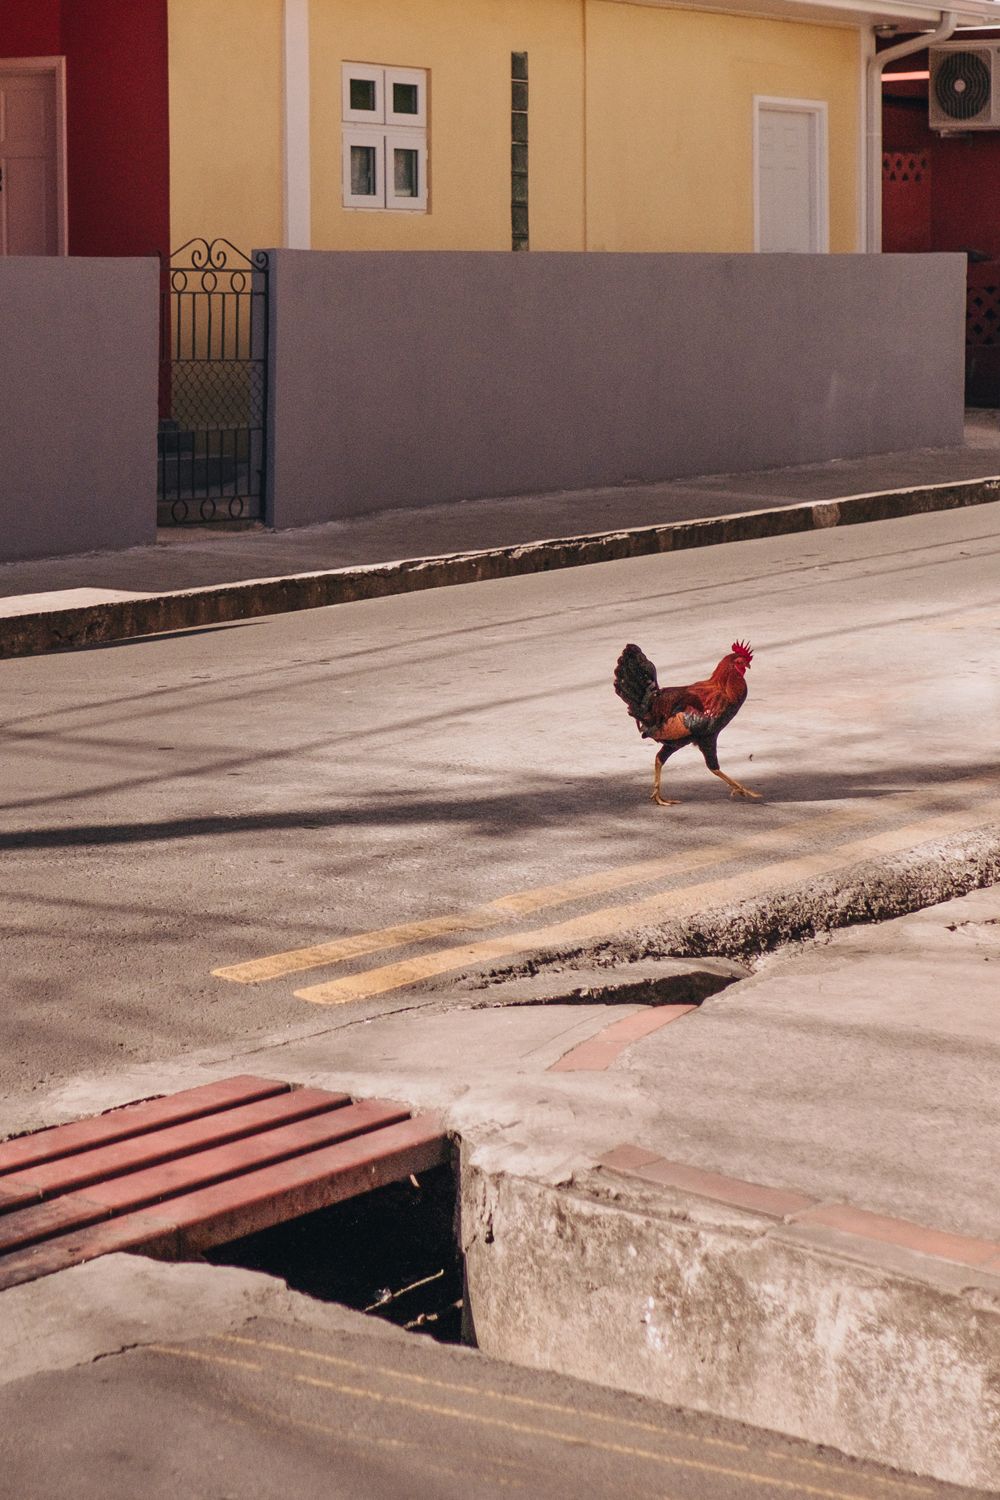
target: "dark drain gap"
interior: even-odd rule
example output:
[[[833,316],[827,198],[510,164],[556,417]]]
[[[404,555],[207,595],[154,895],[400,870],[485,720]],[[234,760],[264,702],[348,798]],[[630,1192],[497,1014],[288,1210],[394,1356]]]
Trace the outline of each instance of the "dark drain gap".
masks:
[[[698,1005],[711,996],[749,976],[750,969],[727,960],[705,960],[701,962],[647,960],[628,964],[580,966],[555,964],[530,970],[527,961],[519,974],[479,975],[461,986],[473,1007],[510,1007],[520,1005],[614,1005],[641,1004],[653,1007],[680,1003]]]
[[[456,1178],[450,1167],[439,1167],[408,1181],[387,1186],[216,1247],[204,1256],[211,1263],[261,1271],[281,1278],[293,1290],[323,1301],[335,1302],[449,1344],[461,1342],[463,1278],[456,1231]]]

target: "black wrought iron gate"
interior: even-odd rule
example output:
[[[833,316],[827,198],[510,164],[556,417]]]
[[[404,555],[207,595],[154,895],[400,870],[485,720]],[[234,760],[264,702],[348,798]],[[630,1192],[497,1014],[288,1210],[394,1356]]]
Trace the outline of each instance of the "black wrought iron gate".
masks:
[[[158,519],[161,526],[264,518],[267,396],[267,255],[260,251],[249,257],[225,239],[193,239],[173,253],[161,271],[159,427],[158,440]]]

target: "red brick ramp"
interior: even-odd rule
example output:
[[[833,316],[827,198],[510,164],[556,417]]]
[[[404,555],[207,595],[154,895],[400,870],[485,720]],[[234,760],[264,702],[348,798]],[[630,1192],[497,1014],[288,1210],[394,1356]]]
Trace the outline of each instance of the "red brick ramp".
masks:
[[[448,1162],[451,1148],[439,1118],[429,1114],[412,1115],[405,1106],[381,1100],[353,1100],[347,1095],[243,1075],[38,1132],[0,1144],[0,1290],[115,1251],[133,1250],[175,1260]]]

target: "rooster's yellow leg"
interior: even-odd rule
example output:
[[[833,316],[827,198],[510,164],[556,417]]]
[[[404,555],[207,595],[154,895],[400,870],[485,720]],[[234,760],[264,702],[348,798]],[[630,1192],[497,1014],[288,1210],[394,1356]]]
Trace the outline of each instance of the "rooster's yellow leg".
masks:
[[[651,798],[658,806],[667,806],[678,805],[677,799],[663,799],[660,793],[660,782],[662,771],[662,763],[658,755],[654,763],[654,785]]]
[[[711,772],[731,786],[731,797],[744,797],[758,800],[762,798],[762,794],[747,788],[720,770],[716,769]]]

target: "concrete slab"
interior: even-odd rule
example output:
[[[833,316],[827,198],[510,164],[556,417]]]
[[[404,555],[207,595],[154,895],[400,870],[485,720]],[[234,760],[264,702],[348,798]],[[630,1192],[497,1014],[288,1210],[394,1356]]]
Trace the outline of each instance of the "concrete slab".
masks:
[[[38,1102],[36,1114],[50,1121],[240,1071],[439,1108],[462,1141],[462,1212],[471,1314],[479,1344],[488,1352],[774,1429],[952,1482],[993,1488],[1000,1483],[1000,1261],[994,1166],[1000,1155],[1000,1115],[995,1086],[1000,1049],[995,966],[1000,962],[1000,888],[994,887],[878,927],[857,927],[779,953],[672,1024],[631,1039],[598,1070],[563,1072],[555,1066],[573,1048],[656,1013],[631,1005],[516,1003],[504,1008],[424,1009],[417,1023],[404,1012],[358,1018],[332,1013],[323,1028],[137,1070],[126,1077],[80,1079]],[[658,1181],[598,1163],[623,1143],[639,1149],[625,1160],[665,1159],[679,1166]],[[710,1187],[722,1177],[775,1191],[714,1195]]]
[[[0,1297],[0,1338],[5,1354],[0,1366],[0,1384],[7,1384],[44,1371],[68,1369],[157,1338],[198,1338],[241,1326],[249,1318],[268,1315],[293,1316],[304,1303],[311,1314],[314,1306],[270,1276],[234,1268],[191,1264],[168,1265],[133,1255],[115,1254],[6,1291]]]
[[[415,1107],[439,1109],[466,1141],[502,1143],[514,1120],[523,1123],[535,1168],[558,1177],[586,1167],[623,1138],[702,1167],[824,1198],[838,1197],[875,1212],[893,1213],[946,1230],[989,1236],[1000,1230],[994,1199],[995,1160],[1000,1159],[1000,1109],[993,1084],[1000,1055],[997,973],[1000,969],[1000,887],[993,887],[891,922],[848,928],[762,959],[753,974],[706,999],[690,1016],[633,1042],[607,1070],[582,1076],[548,1071],[568,1051],[645,1008],[632,1003],[529,1003],[517,984],[508,1005],[482,1007],[462,991],[422,1010],[418,1025],[406,1009],[356,1018],[341,1010],[326,1014],[323,1024],[113,1075],[82,1077],[32,1101],[11,1098],[0,1109],[0,1131],[8,1133],[100,1111],[133,1099],[243,1072],[401,1100]],[[605,970],[606,982],[634,983],[631,966]]]
[[[36,614],[56,612],[142,598],[142,594],[118,589],[83,587],[73,587],[41,593],[0,597],[0,619],[25,614]]]

